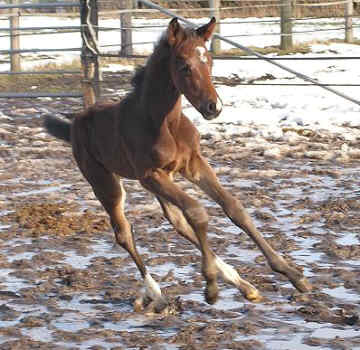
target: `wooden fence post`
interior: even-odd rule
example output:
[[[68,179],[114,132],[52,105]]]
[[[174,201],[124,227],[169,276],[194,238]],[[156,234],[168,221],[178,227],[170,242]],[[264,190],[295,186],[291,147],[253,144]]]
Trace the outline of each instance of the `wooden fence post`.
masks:
[[[13,8],[10,12],[9,24],[10,34],[10,60],[11,72],[17,72],[21,71],[21,69],[20,54],[13,51],[21,49],[20,48],[20,38],[19,33],[17,29],[19,28],[19,9],[17,8]],[[10,4],[17,4],[19,0],[11,0]]]
[[[220,12],[221,0],[209,0],[209,5],[211,9],[210,15],[216,18],[217,24],[215,30],[215,32],[220,34],[220,23],[221,17]],[[221,43],[219,39],[213,38],[211,42],[211,50],[214,55],[220,54],[221,50]]]
[[[84,105],[86,108],[96,103],[96,99],[100,96],[100,83],[99,60],[97,42],[98,44],[98,21],[97,0],[80,0],[80,11],[81,27],[82,43],[81,60],[83,73],[82,88]]]
[[[350,43],[354,42],[353,41],[353,27],[352,23],[353,9],[353,0],[348,0],[346,4],[345,5],[345,42]]]
[[[287,50],[292,49],[293,45],[292,36],[292,5],[291,0],[282,0],[280,1],[281,31],[281,37],[280,48],[283,50]]]
[[[123,56],[130,56],[133,54],[132,37],[132,13],[130,12],[120,13],[120,18],[121,40],[121,50],[120,55]],[[120,0],[121,8],[125,10],[129,10],[133,9],[133,0]]]

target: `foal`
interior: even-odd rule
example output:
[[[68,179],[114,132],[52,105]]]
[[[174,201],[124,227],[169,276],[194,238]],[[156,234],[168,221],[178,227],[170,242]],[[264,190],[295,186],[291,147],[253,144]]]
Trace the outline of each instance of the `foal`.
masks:
[[[172,20],[147,63],[133,78],[134,90],[119,103],[102,106],[94,106],[78,115],[71,124],[49,116],[45,119],[45,126],[50,134],[71,143],[74,156],[82,173],[92,187],[95,194],[109,215],[118,244],[127,250],[138,267],[145,284],[145,295],[136,301],[136,308],[142,308],[145,297],[150,298],[155,305],[164,303],[160,288],[148,272],[135,246],[131,227],[124,214],[124,205],[126,194],[121,181],[122,177],[138,180],[144,188],[153,193],[158,199],[166,217],[179,233],[195,245],[202,253],[202,273],[206,281],[205,298],[209,304],[215,303],[218,296],[217,276],[218,272],[225,281],[237,287],[247,300],[256,301],[261,300],[261,296],[256,288],[241,278],[235,269],[221,260],[210,248],[207,237],[208,215],[199,202],[188,195],[173,182],[173,177],[177,172],[199,187],[221,206],[233,223],[245,231],[262,251],[274,271],[284,274],[299,291],[308,292],[313,288],[303,275],[279,256],[256,229],[241,203],[220,185],[215,174],[201,154],[198,133],[191,121],[182,113],[181,97],[182,93],[207,121],[216,118],[222,110],[222,104],[211,81],[212,60],[205,46],[215,29],[215,18],[197,29],[182,28],[176,18]]]

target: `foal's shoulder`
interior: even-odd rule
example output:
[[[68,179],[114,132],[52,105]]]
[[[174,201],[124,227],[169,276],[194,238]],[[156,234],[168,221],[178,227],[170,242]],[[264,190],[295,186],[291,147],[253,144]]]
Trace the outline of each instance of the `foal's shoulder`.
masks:
[[[191,131],[198,134],[198,131],[196,127],[192,121],[191,121],[183,112],[180,120],[180,124],[181,128],[191,132]]]
[[[190,143],[193,145],[199,143],[200,139],[200,135],[197,129],[193,123],[186,115],[182,113],[182,116],[180,120],[180,123],[178,131],[178,136],[179,136],[185,141],[189,144]]]

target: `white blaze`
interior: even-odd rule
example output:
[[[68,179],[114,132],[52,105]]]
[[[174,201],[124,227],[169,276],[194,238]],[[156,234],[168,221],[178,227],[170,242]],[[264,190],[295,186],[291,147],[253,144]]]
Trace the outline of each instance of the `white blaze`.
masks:
[[[198,46],[200,47],[196,47],[196,51],[197,51],[199,55],[200,61],[204,63],[208,63],[208,60],[206,56],[206,51],[205,47]]]

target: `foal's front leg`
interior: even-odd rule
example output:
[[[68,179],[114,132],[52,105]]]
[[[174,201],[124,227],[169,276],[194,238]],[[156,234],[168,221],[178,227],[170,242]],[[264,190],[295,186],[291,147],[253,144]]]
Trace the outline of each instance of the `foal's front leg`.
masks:
[[[196,236],[196,240],[202,255],[202,272],[207,284],[205,292],[205,298],[208,303],[212,304],[216,302],[218,295],[217,274],[217,270],[215,261],[215,257],[210,248],[207,237],[208,220],[208,216],[205,209],[200,204],[200,203],[189,196],[170,180],[170,176],[164,171],[160,169],[154,170],[144,178],[140,180],[143,187],[172,204],[180,209]]]
[[[224,281],[231,284],[240,290],[240,291],[249,301],[256,302],[262,300],[261,295],[255,287],[245,280],[241,278],[237,271],[230,265],[224,262],[220,257],[214,253],[215,263],[217,269]],[[200,244],[193,230],[182,213],[181,210],[169,202],[163,199],[158,197],[160,203],[166,217],[176,230],[181,235],[192,243],[200,250]]]
[[[275,251],[256,228],[240,201],[235,198],[226,190],[220,184],[215,173],[205,160],[199,155],[194,157],[191,166],[183,175],[198,186],[222,207],[224,211],[233,223],[245,231],[261,250],[273,271],[278,272],[286,276],[297,289],[302,292],[307,292],[312,290],[312,286],[300,271],[292,267],[281,257]]]

